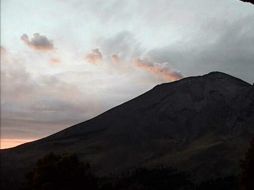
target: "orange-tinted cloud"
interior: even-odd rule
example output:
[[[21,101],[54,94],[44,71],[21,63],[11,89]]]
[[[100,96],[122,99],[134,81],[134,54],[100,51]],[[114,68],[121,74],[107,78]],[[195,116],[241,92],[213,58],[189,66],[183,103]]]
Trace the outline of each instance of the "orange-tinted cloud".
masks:
[[[49,62],[50,64],[55,65],[60,64],[61,63],[60,59],[56,58],[51,58]]]
[[[5,55],[6,53],[6,49],[5,48],[1,46],[1,55]]]
[[[31,39],[30,40],[27,34],[23,34],[21,37],[21,40],[27,45],[31,48],[37,50],[42,51],[46,51],[53,50],[54,48],[53,42],[50,40],[45,36],[38,34],[40,33],[35,33]]]
[[[103,56],[99,49],[93,49],[92,52],[86,55],[86,59],[89,63],[93,64],[97,64],[101,62],[102,62],[103,58]]]
[[[121,60],[120,59],[118,55],[117,54],[113,54],[111,57],[112,63],[116,64],[120,63]]]
[[[163,78],[164,80],[169,81],[173,81],[178,80],[184,77],[179,73],[174,71],[172,71],[168,68],[164,67],[162,67],[151,62],[147,61],[138,58],[134,60],[134,64],[135,66],[148,72],[159,76]]]

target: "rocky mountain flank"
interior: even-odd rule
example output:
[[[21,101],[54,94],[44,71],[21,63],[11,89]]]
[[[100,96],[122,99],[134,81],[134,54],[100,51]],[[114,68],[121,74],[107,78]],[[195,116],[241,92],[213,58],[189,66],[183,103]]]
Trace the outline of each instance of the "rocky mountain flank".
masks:
[[[63,153],[77,153],[81,160],[90,162],[98,175],[106,175],[112,173],[118,173],[136,167],[172,166],[181,170],[191,172],[196,180],[203,180],[209,178],[225,176],[239,173],[239,162],[248,147],[249,140],[254,136],[254,86],[239,79],[221,72],[213,72],[206,75],[187,78],[174,82],[159,85],[138,97],[114,108],[92,119],[66,129],[43,139],[6,150],[1,150],[1,169],[4,181],[19,181],[34,165],[37,159],[50,152]]]

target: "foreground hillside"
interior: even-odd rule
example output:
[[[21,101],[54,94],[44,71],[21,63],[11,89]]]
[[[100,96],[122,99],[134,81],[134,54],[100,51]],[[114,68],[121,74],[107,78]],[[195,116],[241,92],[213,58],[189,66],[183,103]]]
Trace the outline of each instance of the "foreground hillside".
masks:
[[[171,166],[183,171],[192,172],[195,181],[201,181],[206,179],[231,175],[239,173],[239,160],[243,158],[250,140],[254,135],[254,86],[232,76],[218,72],[213,72],[206,75],[186,78],[175,82],[159,85],[146,93],[132,100],[114,108],[92,119],[59,132],[46,138],[10,149],[1,151],[1,171],[5,184],[21,181],[26,173],[32,168],[37,160],[49,152],[62,153],[76,153],[82,161],[89,161],[98,175],[107,175],[111,173],[119,173],[135,167]]]

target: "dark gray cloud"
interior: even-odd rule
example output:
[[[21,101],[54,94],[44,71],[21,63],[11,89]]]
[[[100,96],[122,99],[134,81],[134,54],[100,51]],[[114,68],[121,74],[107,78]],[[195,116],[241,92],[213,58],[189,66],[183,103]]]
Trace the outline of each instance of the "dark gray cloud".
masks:
[[[254,35],[253,31],[254,25],[254,13],[253,15],[238,19],[237,21],[229,22],[218,21],[217,23],[208,23],[202,27],[203,31],[199,36],[187,42],[183,42],[182,44],[175,44],[163,48],[151,50],[148,54],[152,57],[154,61],[167,62],[174,68],[181,70],[185,76],[201,74],[216,70],[223,71],[241,78],[249,82],[253,82],[254,78],[253,74],[254,68]],[[214,26],[213,30],[210,30],[210,26]]]
[[[21,37],[21,40],[30,47],[36,50],[45,51],[51,50],[55,48],[54,47],[53,42],[46,37],[47,36],[41,35],[38,33],[34,33],[32,38],[30,40],[27,34],[23,34]]]

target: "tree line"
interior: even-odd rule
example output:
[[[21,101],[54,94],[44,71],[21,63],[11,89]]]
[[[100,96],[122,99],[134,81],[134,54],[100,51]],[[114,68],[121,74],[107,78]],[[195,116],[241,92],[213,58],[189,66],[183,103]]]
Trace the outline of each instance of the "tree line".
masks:
[[[67,154],[59,155],[51,153],[39,160],[33,170],[27,174],[26,181],[23,186],[22,190],[54,190],[58,189],[65,190],[138,190],[215,190],[253,190],[254,188],[254,139],[253,139],[250,147],[245,156],[244,160],[241,161],[241,174],[238,176],[229,176],[224,178],[212,179],[196,185],[191,179],[191,175],[169,167],[145,168],[139,168],[123,173],[119,176],[99,177],[94,174],[89,163],[84,163],[79,160],[77,155],[73,154]]]

